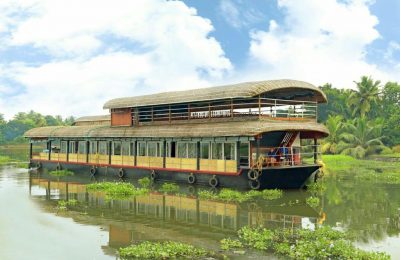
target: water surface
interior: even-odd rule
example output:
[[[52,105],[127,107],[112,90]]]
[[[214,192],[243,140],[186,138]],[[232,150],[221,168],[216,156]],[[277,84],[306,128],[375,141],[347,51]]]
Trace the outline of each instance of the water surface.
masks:
[[[357,245],[363,249],[384,251],[391,255],[393,259],[400,259],[400,184],[381,184],[370,181],[359,181],[351,177],[343,178],[332,176],[327,178],[327,189],[321,197],[320,207],[312,208],[305,203],[310,194],[304,190],[294,191],[285,191],[283,198],[277,200],[238,204],[201,200],[196,197],[196,190],[186,186],[180,186],[182,196],[162,194],[155,188],[149,195],[141,196],[127,200],[106,200],[103,193],[86,193],[85,184],[95,181],[88,176],[73,176],[56,178],[44,173],[28,173],[28,170],[19,169],[9,166],[0,167],[0,259],[116,259],[117,248],[139,241],[148,240],[152,241],[169,240],[184,242],[215,251],[219,251],[219,242],[222,238],[235,236],[237,230],[244,226],[263,226],[271,228],[314,228],[319,225],[327,225],[352,232],[357,238]],[[64,211],[56,208],[60,200],[76,200],[77,204]],[[266,257],[258,252],[251,252],[245,256],[255,259]]]

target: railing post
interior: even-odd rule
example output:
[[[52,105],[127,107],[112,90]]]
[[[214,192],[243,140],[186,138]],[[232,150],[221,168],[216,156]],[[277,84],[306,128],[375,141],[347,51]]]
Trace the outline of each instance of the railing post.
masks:
[[[136,139],[133,143],[133,147],[134,161],[134,166],[137,166],[137,141]]]
[[[259,94],[258,101],[259,115],[259,120],[261,117],[261,97]]]
[[[171,105],[169,105],[169,123],[171,123]]]
[[[233,107],[234,106],[233,103],[233,99],[231,99],[231,110],[230,108],[231,112],[230,110],[231,114],[232,119],[234,117],[233,110],[234,110]]]

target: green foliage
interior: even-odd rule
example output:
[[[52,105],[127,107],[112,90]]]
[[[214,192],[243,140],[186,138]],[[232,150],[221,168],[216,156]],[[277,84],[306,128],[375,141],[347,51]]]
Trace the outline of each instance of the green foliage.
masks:
[[[197,259],[212,255],[212,253],[200,248],[197,248],[191,245],[177,242],[170,241],[168,242],[143,242],[139,244],[133,245],[123,248],[119,248],[119,254],[122,259],[132,258],[143,259],[173,259],[180,258]]]
[[[73,176],[74,174],[73,172],[65,169],[61,170],[57,170],[51,171],[49,173],[50,175],[58,177]]]
[[[148,193],[149,191],[148,189],[142,188],[137,188],[133,186],[133,185],[129,183],[119,182],[99,182],[101,183],[97,183],[87,184],[86,188],[88,192],[104,192],[106,195],[106,199],[128,199],[134,196],[144,195]]]
[[[314,208],[318,208],[320,204],[320,199],[317,197],[310,196],[310,198],[309,196],[306,200],[306,203],[310,206]]]
[[[316,181],[318,182],[313,182],[312,184],[307,186],[307,190],[314,196],[320,196],[324,194],[327,188],[326,184],[325,183],[321,181]]]
[[[145,177],[138,180],[139,185],[143,188],[147,188],[146,189],[150,187],[151,183],[151,181],[149,177]]]
[[[330,133],[328,137],[326,137],[323,141],[322,148],[322,152],[328,154],[336,154],[339,152],[338,149],[338,145],[341,140],[342,140],[343,124],[343,120],[342,116],[337,115],[335,116],[329,115],[329,116],[325,124],[328,129]]]
[[[179,191],[179,186],[177,184],[171,183],[163,183],[160,189],[159,189],[160,191],[165,193],[170,194],[178,193]]]
[[[275,189],[259,191],[253,190],[245,192],[230,189],[226,188],[222,188],[218,193],[206,190],[202,190],[198,192],[198,196],[200,199],[220,201],[241,203],[250,201],[254,201],[259,199],[270,200],[274,200],[280,198],[283,194],[283,190]]]
[[[222,250],[226,250],[237,249],[243,248],[243,246],[242,242],[237,239],[236,239],[225,238],[220,241],[220,246]]]
[[[360,82],[355,82],[357,86],[357,91],[353,91],[350,95],[348,99],[348,103],[351,108],[353,108],[353,116],[357,115],[363,117],[369,112],[372,106],[378,104],[379,98],[380,81],[375,81],[370,77],[362,76]]]
[[[278,254],[295,259],[371,259],[391,259],[386,253],[371,252],[367,252],[356,248],[352,243],[351,237],[346,233],[334,230],[329,227],[322,227],[315,230],[303,229],[297,229],[293,230],[285,229],[277,229],[273,231],[265,228],[254,228],[244,227],[238,231],[239,241],[234,243],[240,243],[250,248],[271,251]],[[226,243],[228,248],[230,241]]]
[[[74,117],[70,117],[64,120],[59,116],[49,116],[51,115],[44,116],[39,113],[33,112],[35,111],[31,111],[27,113],[21,112],[17,113],[13,118],[7,122],[4,119],[2,114],[0,114],[0,144],[13,144],[22,143],[26,142],[26,139],[22,137],[23,133],[32,128],[46,126],[69,125],[74,121]]]
[[[381,151],[385,148],[384,144],[382,142],[382,126],[379,124],[373,124],[364,117],[360,118],[357,118],[352,121],[348,122],[345,127],[348,130],[344,133],[342,135],[343,142],[338,145],[341,146],[340,150],[342,154],[350,155],[357,158],[365,158],[367,155],[374,154]]]

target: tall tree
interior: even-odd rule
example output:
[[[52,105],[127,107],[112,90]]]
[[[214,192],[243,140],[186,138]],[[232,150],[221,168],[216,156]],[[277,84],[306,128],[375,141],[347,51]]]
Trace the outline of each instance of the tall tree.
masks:
[[[376,122],[368,122],[365,116],[360,118],[356,118],[346,123],[345,126],[346,132],[342,134],[343,142],[340,142],[338,149],[344,154],[347,154],[357,158],[364,158],[368,155],[380,152],[382,150],[386,147],[384,145],[382,142],[382,125]]]
[[[326,137],[323,141],[322,147],[322,151],[323,153],[334,154],[338,153],[338,145],[342,138],[343,120],[342,116],[337,115],[335,116],[330,115],[327,120],[325,124],[328,129],[330,133],[328,137]]]
[[[375,81],[370,77],[362,76],[360,82],[355,82],[357,86],[357,91],[353,91],[348,98],[348,102],[349,106],[353,108],[353,116],[358,115],[364,117],[370,110],[372,105],[374,105],[378,103],[380,91],[380,80]]]
[[[383,141],[388,145],[393,145],[400,144],[400,85],[395,82],[387,82],[384,87],[382,93],[382,100],[381,104],[382,108],[382,117],[385,121],[384,125],[383,132],[386,137]]]

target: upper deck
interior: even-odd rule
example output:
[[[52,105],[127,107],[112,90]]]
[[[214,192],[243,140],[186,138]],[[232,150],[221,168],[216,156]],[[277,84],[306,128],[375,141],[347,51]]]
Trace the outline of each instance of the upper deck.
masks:
[[[267,117],[274,120],[291,121],[316,121],[318,103],[326,103],[326,96],[320,89],[306,82],[291,80],[273,80],[269,81],[260,81],[208,88],[183,91],[169,92],[142,96],[114,99],[105,103],[104,108],[111,111],[111,126],[137,126],[153,124],[173,124],[185,121],[201,120],[212,121],[237,121],[258,119]]]

